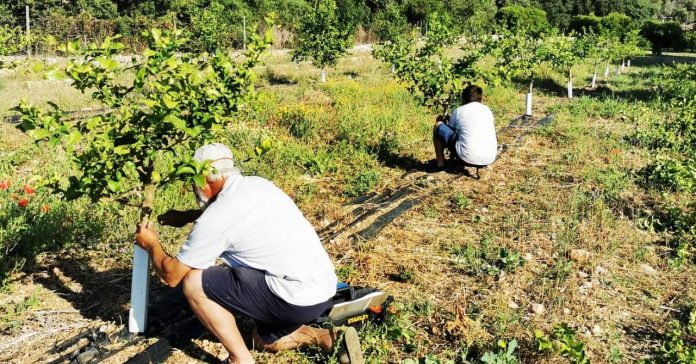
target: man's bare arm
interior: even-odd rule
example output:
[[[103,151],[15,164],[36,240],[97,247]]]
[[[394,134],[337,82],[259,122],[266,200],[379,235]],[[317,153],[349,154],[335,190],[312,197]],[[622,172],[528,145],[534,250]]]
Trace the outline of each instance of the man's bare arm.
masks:
[[[192,268],[182,263],[175,258],[168,255],[163,249],[157,231],[149,225],[152,223],[139,223],[136,233],[136,244],[146,250],[150,257],[156,271],[164,283],[170,287],[174,287],[178,286],[185,276]]]

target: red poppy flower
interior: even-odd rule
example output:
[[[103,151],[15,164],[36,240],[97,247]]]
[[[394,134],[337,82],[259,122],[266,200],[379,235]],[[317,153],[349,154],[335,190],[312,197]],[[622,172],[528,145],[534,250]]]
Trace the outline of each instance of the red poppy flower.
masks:
[[[44,204],[41,209],[42,212],[44,213],[48,213],[50,210],[50,208],[48,204]]]
[[[35,193],[36,191],[28,185],[24,184],[24,189],[26,194],[31,195]]]
[[[10,185],[9,181],[5,180],[6,181],[0,181],[0,190],[7,190],[10,186]]]
[[[24,208],[28,205],[29,201],[27,198],[23,198],[18,201],[18,205],[23,208]]]

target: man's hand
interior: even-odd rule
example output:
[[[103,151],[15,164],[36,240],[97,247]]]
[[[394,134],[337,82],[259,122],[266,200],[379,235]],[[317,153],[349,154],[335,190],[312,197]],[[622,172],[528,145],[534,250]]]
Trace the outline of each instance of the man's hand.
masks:
[[[147,251],[153,264],[155,270],[163,281],[170,287],[176,287],[192,268],[182,263],[168,255],[162,248],[158,234],[155,228],[154,223],[150,222],[144,223],[142,222],[138,224],[135,236],[136,244]]]
[[[152,246],[160,243],[159,235],[153,223],[151,222],[140,222],[137,226],[135,237],[135,243],[142,248],[149,251]]]
[[[182,211],[174,210],[170,210],[162,214],[157,217],[158,222],[162,225],[170,226],[175,227],[182,227],[191,222],[195,221],[202,214],[202,210],[192,210]]]

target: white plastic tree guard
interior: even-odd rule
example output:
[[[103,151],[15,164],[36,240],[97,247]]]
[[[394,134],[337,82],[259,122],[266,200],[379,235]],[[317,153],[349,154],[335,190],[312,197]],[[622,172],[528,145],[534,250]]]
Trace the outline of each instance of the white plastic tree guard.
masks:
[[[609,66],[609,65],[607,62],[607,65],[605,67],[604,74],[604,78],[608,78],[609,76],[610,71]]]
[[[627,62],[627,68],[630,68],[631,66],[631,59],[628,59]]]
[[[532,116],[532,105],[533,97],[531,92],[528,92],[526,95],[526,108],[525,115],[528,116]]]
[[[596,72],[594,73],[593,74],[591,84],[591,89],[595,89],[596,87],[596,82],[597,76]]]
[[[324,83],[326,82],[326,70],[324,66],[321,70],[321,82]]]
[[[134,245],[134,252],[132,273],[131,298],[131,304],[129,312],[129,333],[143,333],[146,328],[148,305],[149,279],[149,256],[146,250]]]

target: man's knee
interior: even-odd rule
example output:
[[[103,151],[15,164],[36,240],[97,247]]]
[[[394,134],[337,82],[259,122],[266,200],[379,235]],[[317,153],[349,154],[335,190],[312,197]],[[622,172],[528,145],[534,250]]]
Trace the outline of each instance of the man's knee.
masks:
[[[433,134],[437,134],[437,133],[439,126],[444,122],[438,121],[438,123],[437,121],[433,127]]]
[[[202,287],[202,270],[196,269],[191,269],[186,275],[182,281],[184,295],[189,299],[195,297],[199,296],[204,294]]]

